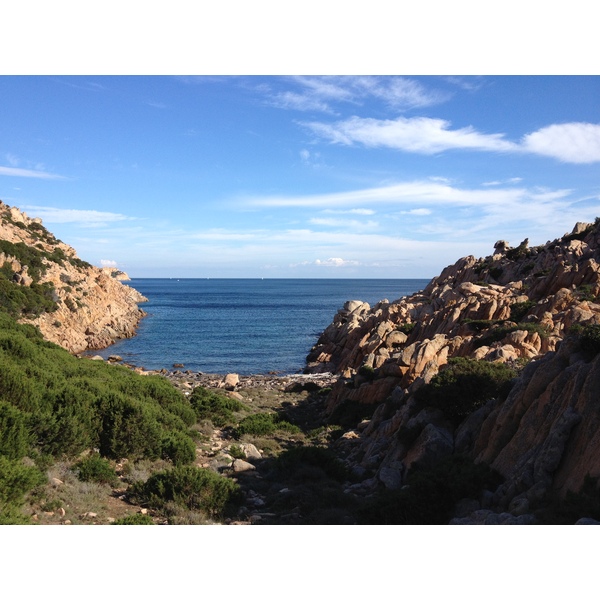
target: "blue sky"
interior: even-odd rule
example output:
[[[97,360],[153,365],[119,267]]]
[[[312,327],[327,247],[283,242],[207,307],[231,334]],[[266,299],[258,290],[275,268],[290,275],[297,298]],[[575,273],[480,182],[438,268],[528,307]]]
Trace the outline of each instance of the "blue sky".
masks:
[[[36,217],[91,264],[119,267],[135,277],[430,277],[465,254],[488,255],[499,238],[515,246],[528,236],[531,244],[541,244],[571,230],[576,221],[591,221],[600,214],[600,77],[594,76],[84,76],[0,76],[0,199]]]

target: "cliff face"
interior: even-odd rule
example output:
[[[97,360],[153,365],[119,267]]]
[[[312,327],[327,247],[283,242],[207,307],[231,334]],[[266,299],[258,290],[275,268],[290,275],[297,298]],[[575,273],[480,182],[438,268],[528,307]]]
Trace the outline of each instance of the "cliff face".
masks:
[[[443,270],[423,291],[391,303],[383,301],[372,307],[359,301],[349,301],[335,317],[307,358],[306,372],[332,371],[343,375],[328,397],[327,414],[337,417],[350,407],[371,405],[371,418],[357,425],[352,444],[348,443],[348,457],[359,469],[374,473],[377,480],[392,489],[405,485],[407,474],[415,465],[426,466],[450,454],[466,454],[497,469],[506,479],[490,501],[494,507],[520,514],[554,494],[560,496],[580,488],[586,475],[600,477],[600,357],[582,349],[578,337],[569,333],[576,324],[591,326],[600,323],[600,224],[577,224],[571,233],[542,246],[530,248],[526,240],[514,249],[498,241],[493,255],[479,260],[470,255]],[[508,364],[520,373],[507,398],[495,397],[458,424],[449,420],[439,408],[418,405],[417,392],[456,357]]]
[[[6,274],[12,272],[12,283],[23,287],[42,286],[56,304],[53,312],[43,312],[37,316],[27,315],[20,320],[37,325],[46,339],[60,345],[73,353],[106,347],[118,339],[132,336],[139,321],[146,314],[136,305],[147,300],[135,290],[120,282],[128,277],[117,269],[97,268],[79,259],[74,249],[56,238],[44,228],[40,219],[32,219],[16,208],[0,203],[0,241],[6,242],[4,251],[0,252],[0,267]]]

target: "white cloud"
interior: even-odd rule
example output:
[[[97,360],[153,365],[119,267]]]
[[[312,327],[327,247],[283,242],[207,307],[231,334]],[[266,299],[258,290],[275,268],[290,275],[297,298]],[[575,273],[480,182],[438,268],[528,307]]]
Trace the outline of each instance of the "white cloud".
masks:
[[[117,262],[113,260],[103,259],[101,259],[100,262],[101,266],[104,267],[111,267],[116,268],[117,266]]]
[[[41,218],[44,223],[71,223],[89,227],[100,226],[120,221],[133,220],[134,218],[118,213],[106,212],[91,210],[67,209],[30,205],[26,205],[22,208],[27,211],[30,216]]]
[[[354,209],[344,210],[326,209],[320,212],[328,214],[351,214],[362,215],[367,216],[375,214],[375,211],[371,209],[356,208]]]
[[[65,177],[40,170],[25,169],[12,167],[0,167],[0,175],[11,176],[53,180],[66,179]]]
[[[417,204],[442,205],[500,205],[520,199],[526,196],[525,190],[513,187],[506,189],[463,189],[431,181],[413,181],[386,186],[326,194],[299,196],[278,196],[247,199],[250,204],[257,206],[304,207],[343,207],[347,210],[354,205]]]
[[[482,151],[528,153],[551,157],[563,162],[580,164],[600,162],[600,124],[582,123],[553,124],[523,136],[519,143],[505,139],[505,133],[481,133],[471,126],[452,130],[450,122],[442,119],[423,117],[388,119],[386,120],[353,116],[347,119],[332,123],[316,122],[306,122],[302,124],[318,136],[335,144],[352,145],[356,143],[372,148],[381,147],[421,154],[432,154],[455,149]],[[495,185],[499,182],[493,181],[486,185]],[[521,178],[513,178],[516,183]]]
[[[359,230],[374,229],[378,227],[379,223],[373,220],[361,221],[354,219],[324,218],[315,217],[310,219],[309,218],[309,223],[314,225],[346,229]]]
[[[271,100],[271,104],[277,108],[305,111],[332,112],[326,102],[323,101],[311,96],[288,91],[274,95]]]
[[[358,261],[350,260],[345,260],[341,258],[333,257],[335,258],[329,258],[325,260],[315,260],[314,264],[318,266],[331,267],[340,268],[338,267],[357,266],[360,264]]]
[[[406,211],[401,211],[400,215],[401,214],[405,214],[415,216],[427,216],[432,214],[432,210],[424,208],[420,208],[418,209],[414,209]]]
[[[522,143],[525,150],[533,153],[552,157],[566,163],[589,163],[600,162],[600,124],[573,122],[575,123],[555,124],[540,129],[525,136]]]
[[[447,95],[426,89],[422,84],[415,80],[404,77],[350,76],[323,76],[319,77],[297,76],[287,80],[297,88],[293,91],[287,90],[270,95],[270,104],[279,108],[306,111],[315,111],[329,113],[335,112],[332,104],[337,103],[361,104],[367,97],[381,100],[396,110],[404,110],[416,107],[424,107],[447,100]]]
[[[504,139],[504,134],[481,134],[471,127],[452,130],[450,121],[425,117],[406,118],[400,117],[394,120],[381,120],[370,118],[353,117],[331,124],[319,122],[304,123],[312,132],[334,143],[349,145],[360,143],[368,147],[384,147],[423,154],[433,154],[451,149],[468,149],[506,152],[518,149],[517,145]]]
[[[519,183],[523,180],[522,179],[521,177],[513,177],[503,181],[498,180],[486,182],[482,183],[483,186],[497,186],[505,184],[514,184]]]
[[[323,166],[321,162],[321,156],[319,152],[312,152],[306,149],[302,149],[299,154],[303,164],[307,166],[314,167],[318,167]]]

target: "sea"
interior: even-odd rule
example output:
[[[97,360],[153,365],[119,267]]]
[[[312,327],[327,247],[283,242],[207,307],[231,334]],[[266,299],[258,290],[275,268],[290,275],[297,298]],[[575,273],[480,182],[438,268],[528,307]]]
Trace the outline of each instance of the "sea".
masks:
[[[137,278],[126,283],[148,298],[148,302],[140,305],[148,314],[140,323],[135,336],[118,342],[106,349],[93,352],[105,358],[118,354],[126,363],[152,370],[179,368],[196,372],[223,374],[233,372],[243,375],[276,373],[281,374],[301,373],[306,363],[306,357],[322,332],[332,321],[337,311],[349,300],[361,300],[373,305],[383,299],[393,301],[423,289],[430,280],[425,279],[161,279]]]

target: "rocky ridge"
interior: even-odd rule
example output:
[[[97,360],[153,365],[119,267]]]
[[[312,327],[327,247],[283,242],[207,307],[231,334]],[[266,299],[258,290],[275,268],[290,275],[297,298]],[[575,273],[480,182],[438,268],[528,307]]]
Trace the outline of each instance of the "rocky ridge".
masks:
[[[32,219],[18,209],[0,202],[0,240],[18,246],[23,244],[36,253],[36,282],[32,274],[32,269],[23,258],[16,257],[7,252],[0,252],[0,268],[11,268],[13,282],[21,286],[28,287],[35,283],[51,291],[52,300],[57,304],[54,311],[20,319],[38,326],[45,338],[74,353],[107,347],[116,340],[134,335],[137,324],[145,314],[138,306],[145,298],[135,290],[120,281],[129,279],[126,274],[114,268],[97,268],[80,259],[73,248],[55,238],[42,224],[41,219]]]
[[[332,417],[356,406],[370,407],[371,417],[355,425],[355,436],[346,440],[348,461],[374,483],[393,489],[402,489],[412,468],[430,465],[449,455],[460,454],[490,465],[504,477],[504,483],[473,506],[471,522],[499,522],[497,517],[484,516],[485,509],[496,515],[507,512],[520,522],[531,522],[530,512],[551,498],[580,490],[586,475],[600,477],[600,428],[597,391],[600,385],[600,356],[583,351],[578,337],[568,333],[576,326],[600,324],[600,224],[595,224],[578,223],[570,234],[541,246],[529,247],[527,239],[514,249],[502,240],[495,245],[493,254],[485,258],[466,257],[448,267],[421,292],[392,302],[384,300],[373,307],[359,301],[347,302],[321,336],[307,358],[306,373],[332,372],[340,376],[327,400],[326,413]],[[419,406],[414,395],[456,357],[510,365],[520,372],[506,398],[496,397],[458,424],[450,422],[440,410]],[[462,513],[460,522],[468,522],[471,517]]]

